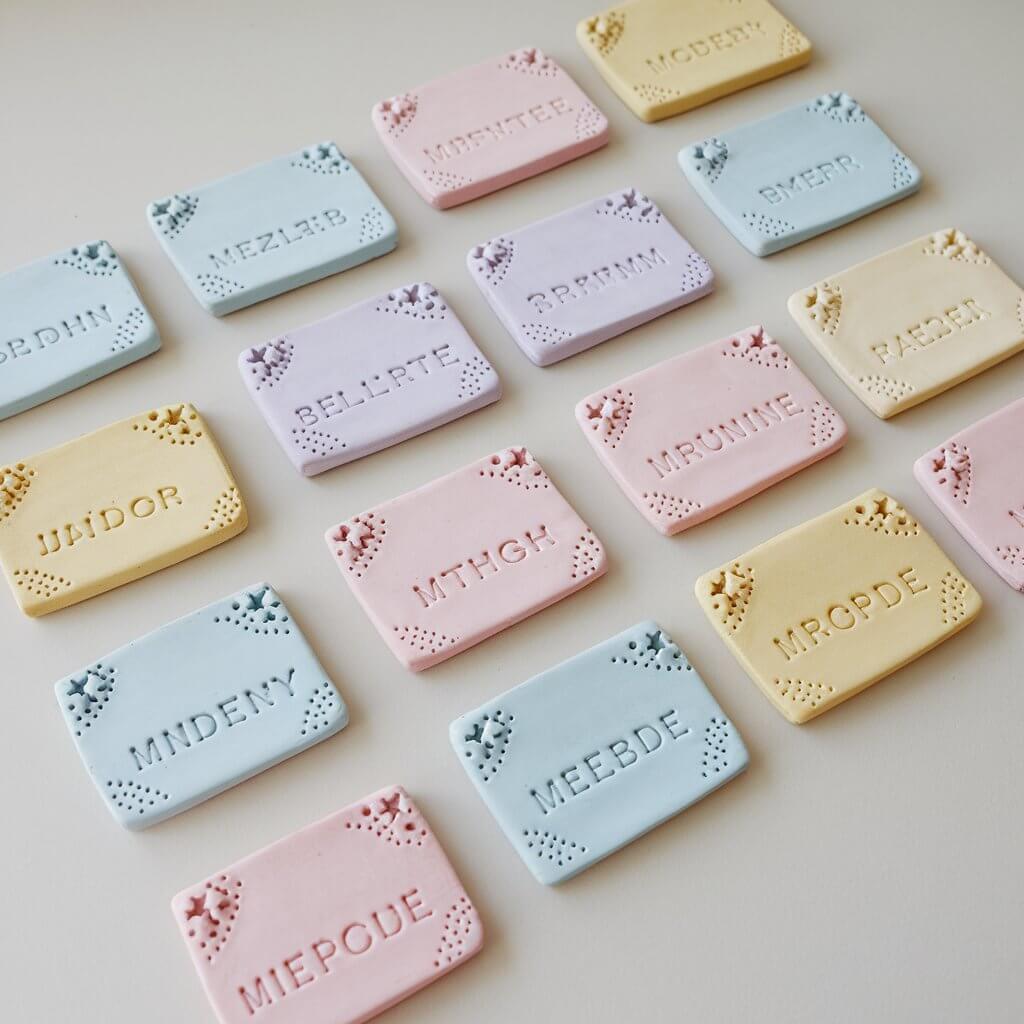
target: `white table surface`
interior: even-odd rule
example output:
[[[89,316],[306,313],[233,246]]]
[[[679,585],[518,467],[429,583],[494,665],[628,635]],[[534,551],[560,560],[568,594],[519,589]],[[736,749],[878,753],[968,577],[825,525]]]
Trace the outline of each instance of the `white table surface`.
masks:
[[[477,959],[389,1013],[390,1024],[550,1021],[1008,1022],[1024,1017],[1021,975],[1024,601],[992,573],[917,488],[910,468],[918,454],[1023,393],[1023,355],[887,423],[874,418],[832,373],[788,318],[784,301],[797,288],[929,231],[963,227],[1017,280],[1024,278],[1020,223],[1022,5],[1012,1],[860,0],[846,4],[783,0],[781,7],[816,46],[808,68],[652,126],[639,122],[610,91],[575,43],[574,23],[594,10],[587,0],[521,0],[508,4],[211,0],[127,4],[113,0],[4,0],[0,5],[0,271],[95,237],[109,238],[126,262],[164,336],[159,354],[0,425],[0,462],[28,455],[159,403],[192,400],[207,416],[249,504],[251,525],[242,536],[190,561],[41,620],[28,620],[0,593],[4,725],[0,747],[0,874],[6,881],[0,928],[0,1018],[12,1021],[176,1024],[214,1020],[167,907],[177,889],[381,786],[400,781],[417,796],[481,912],[488,942]],[[715,795],[558,890],[536,885],[487,814],[447,744],[447,723],[459,713],[648,615],[674,634],[744,735],[751,753],[750,771]],[[52,695],[53,680],[152,628],[262,577],[280,590],[351,707],[351,726],[320,746],[151,831],[129,835],[115,826],[82,768]],[[696,575],[875,484],[902,498],[985,597],[982,617],[959,637],[807,727],[789,726],[748,680],[699,611],[691,590]],[[609,548],[611,569],[599,583],[422,676],[403,672],[357,607],[322,545],[325,526],[509,443],[527,443]],[[626,374],[757,321],[765,322],[850,424],[845,451],[693,531],[666,540],[643,522],[598,463],[571,416],[575,399]],[[483,412],[311,481],[294,473],[243,388],[234,362],[241,349],[406,281],[427,278],[441,289],[502,376],[506,397]],[[200,310],[160,249],[143,216],[147,201],[325,138],[334,138],[376,189],[400,225],[400,247],[390,256],[217,321]],[[717,271],[715,295],[544,371],[530,364],[506,335],[464,269],[466,249],[485,238],[627,184],[649,193]],[[922,169],[926,184],[912,199],[764,261],[745,252],[693,194],[674,162],[681,145],[836,88],[851,92]],[[446,213],[429,209],[386,158],[369,121],[371,103],[443,72],[524,45],[538,45],[562,63],[611,119],[611,145],[580,161]]]

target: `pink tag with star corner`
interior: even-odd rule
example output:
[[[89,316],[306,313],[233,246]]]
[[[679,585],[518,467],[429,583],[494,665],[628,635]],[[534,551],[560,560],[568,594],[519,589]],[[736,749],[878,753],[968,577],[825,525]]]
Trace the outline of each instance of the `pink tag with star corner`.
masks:
[[[423,815],[401,787],[389,786],[265,848],[177,894],[170,907],[220,1024],[354,1024],[365,1021],[443,976],[479,951],[484,937],[478,914]]]
[[[527,448],[515,447],[500,451],[328,529],[326,543],[351,590],[399,662],[416,672],[441,662],[587,585],[606,571],[606,558],[600,541],[560,493]]]
[[[635,507],[660,532],[669,536],[713,517],[834,452],[846,443],[846,423],[773,338],[759,324],[658,364],[592,394],[576,405],[576,419],[596,454]]]
[[[1024,433],[1024,397],[958,432],[944,443],[919,458],[914,465],[915,477],[927,494],[982,559],[1011,587],[1024,593],[1024,450],[1019,440]]]
[[[437,210],[459,205],[553,168],[604,146],[608,140],[608,121],[558,63],[535,48],[523,48],[456,71],[375,104],[371,119],[388,154],[418,193]]]

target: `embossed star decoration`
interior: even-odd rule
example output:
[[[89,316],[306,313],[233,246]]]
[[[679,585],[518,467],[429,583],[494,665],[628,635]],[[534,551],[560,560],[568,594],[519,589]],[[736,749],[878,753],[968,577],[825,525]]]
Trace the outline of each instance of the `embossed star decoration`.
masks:
[[[88,673],[79,679],[72,678],[69,682],[69,688],[66,696],[81,696],[89,700],[93,699],[91,695],[87,691],[87,687],[89,680]]]
[[[483,749],[484,758],[490,758],[490,750],[495,746],[495,742],[505,731],[490,718],[483,722],[475,724],[470,734],[465,737],[465,741],[479,744]]]
[[[190,429],[184,415],[184,404],[174,406],[169,406],[164,409],[157,422],[156,426],[159,428],[172,428],[180,435],[187,435],[191,433]]]
[[[275,607],[280,603],[276,601],[272,601],[268,604],[269,587],[263,587],[256,591],[246,593],[246,606],[244,610],[249,613],[261,613],[263,622],[272,621],[276,619]]]
[[[189,897],[189,905],[185,911],[185,921],[203,917],[206,912],[206,894],[198,896]]]
[[[528,458],[526,450],[523,447],[518,449],[510,449],[508,453],[508,461],[505,468],[524,467],[528,465]]]
[[[412,111],[412,105],[409,101],[402,97],[394,97],[382,102],[378,108],[381,114],[394,125],[399,124],[403,118]]]
[[[266,363],[265,356],[268,346],[254,347],[249,350],[246,357],[247,362],[254,364],[260,364],[263,372],[265,376],[269,376],[271,372],[271,367]]]
[[[741,593],[744,581],[740,576],[730,570],[723,570],[719,577],[711,582],[710,591],[711,597],[722,596],[731,605]]]
[[[340,524],[332,537],[335,542],[342,546],[337,553],[353,559],[357,558],[365,548],[368,541],[374,537],[373,531],[367,524],[356,521]]]
[[[387,824],[392,824],[405,809],[402,805],[401,795],[397,792],[390,796],[382,798],[381,803],[381,813],[391,815]]]
[[[275,369],[280,367],[289,361],[288,353],[283,339],[279,339],[270,345],[254,347],[250,348],[246,355],[246,361],[253,366],[253,372],[261,372],[264,378],[271,378]]]

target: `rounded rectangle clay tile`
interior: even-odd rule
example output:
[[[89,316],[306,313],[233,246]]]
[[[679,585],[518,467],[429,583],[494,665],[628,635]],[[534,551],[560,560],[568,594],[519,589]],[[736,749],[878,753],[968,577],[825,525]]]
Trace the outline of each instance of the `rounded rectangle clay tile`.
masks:
[[[1009,585],[1024,593],[1024,401],[1023,397],[959,432],[946,442],[919,458],[914,465],[915,476],[926,493],[985,562]]]
[[[601,461],[640,513],[662,534],[671,535],[711,518],[838,450],[846,442],[846,423],[763,327],[754,326],[643,370],[585,398],[576,407],[576,420]]]
[[[915,193],[920,186],[921,172],[849,94],[833,91],[685,147],[677,154],[680,167],[695,191],[739,242],[757,256],[766,256],[838,227]]]
[[[500,451],[330,528],[325,536],[328,549],[355,597],[396,657],[407,669],[422,670],[453,656],[593,582],[607,571],[603,546],[525,447],[513,447]]]
[[[0,342],[0,419],[12,416],[88,383],[156,351],[160,345],[159,333],[119,255],[103,240],[82,244],[0,275],[0,303],[5,341]]]
[[[332,141],[314,144],[220,179],[152,202],[147,208],[147,218],[156,237],[200,305],[213,315],[221,316],[368,261],[391,251],[397,244],[397,225],[367,182]]]
[[[372,122],[387,152],[416,191],[436,209],[456,206],[556,167],[604,146],[608,140],[608,121],[558,63],[536,48],[524,48],[459,70],[377,103],[371,110]]]
[[[681,236],[651,199],[635,188],[626,187],[523,227],[495,236],[467,253],[468,270],[497,316],[524,353],[537,365],[545,366],[578,353],[711,293],[715,277],[707,261]]]
[[[401,786],[388,786],[184,889],[172,900],[171,911],[220,1024],[361,1024],[450,972],[474,956],[484,943],[481,920],[427,820]]]
[[[205,421],[191,404],[164,405],[112,424],[47,451],[0,468],[0,561],[21,610],[32,616],[49,613],[117,587],[209,549],[241,533],[247,525],[247,510],[234,480]]]
[[[811,42],[765,0],[635,0],[581,20],[576,27],[577,40],[606,82],[635,115],[647,122],[661,120],[806,65],[811,55]]]
[[[287,332],[267,343],[241,352],[238,363],[248,391],[289,459],[302,474],[310,476],[352,461],[439,426],[498,400],[502,390],[497,375],[442,296],[429,282],[415,282],[360,303],[317,322]]]

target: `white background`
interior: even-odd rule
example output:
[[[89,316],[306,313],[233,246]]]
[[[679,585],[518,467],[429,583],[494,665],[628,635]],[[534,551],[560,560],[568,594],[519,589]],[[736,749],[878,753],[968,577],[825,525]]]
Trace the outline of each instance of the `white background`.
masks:
[[[142,362],[0,425],[0,464],[165,402],[193,401],[207,417],[250,507],[249,531],[209,553],[36,622],[0,592],[2,672],[0,1018],[12,1021],[174,1024],[214,1020],[167,907],[173,892],[382,785],[402,782],[420,802],[482,914],[488,941],[480,957],[389,1013],[388,1022],[660,1021],[907,1022],[1022,1020],[1022,599],[992,573],[920,492],[910,470],[917,455],[1022,393],[1023,355],[887,423],[876,419],[836,378],[789,320],[784,303],[793,290],[927,232],[955,225],[967,231],[1017,280],[1024,278],[1020,223],[1022,5],[1012,1],[783,0],[782,8],[816,46],[808,68],[656,125],[641,124],[609,90],[575,44],[574,23],[594,10],[588,1],[314,3],[1,0],[0,14],[0,272],[97,236],[110,240],[127,264],[163,334],[163,350]],[[485,810],[447,744],[447,722],[491,696],[649,615],[675,636],[740,729],[752,753],[748,774],[559,890],[535,884]],[[322,745],[147,833],[127,834],[112,822],[79,761],[53,698],[52,681],[135,637],[260,578],[277,586],[351,707],[351,726]],[[696,575],[874,485],[893,491],[927,527],[985,597],[983,615],[957,638],[807,727],[790,726],[746,678],[699,611],[691,590]],[[321,540],[325,527],[504,445],[526,443],[609,549],[608,576],[578,594],[422,676],[403,672],[356,605]],[[846,450],[709,523],[667,540],[645,524],[604,472],[572,418],[574,401],[625,374],[762,320],[849,422]],[[314,480],[296,475],[245,393],[235,365],[239,350],[398,285],[426,278],[438,286],[500,373],[506,397],[485,411]],[[143,216],[146,202],[326,138],[334,138],[379,193],[401,228],[398,250],[370,264],[218,320],[203,313],[162,253]],[[546,370],[531,366],[490,313],[463,265],[472,244],[624,185],[645,190],[716,269],[715,295]],[[697,199],[674,162],[681,145],[836,88],[850,91],[924,172],[920,195],[764,261],[746,253]],[[444,72],[528,44],[556,57],[611,119],[612,143],[594,155],[449,212],[430,210],[388,161],[369,123],[372,103]]]

